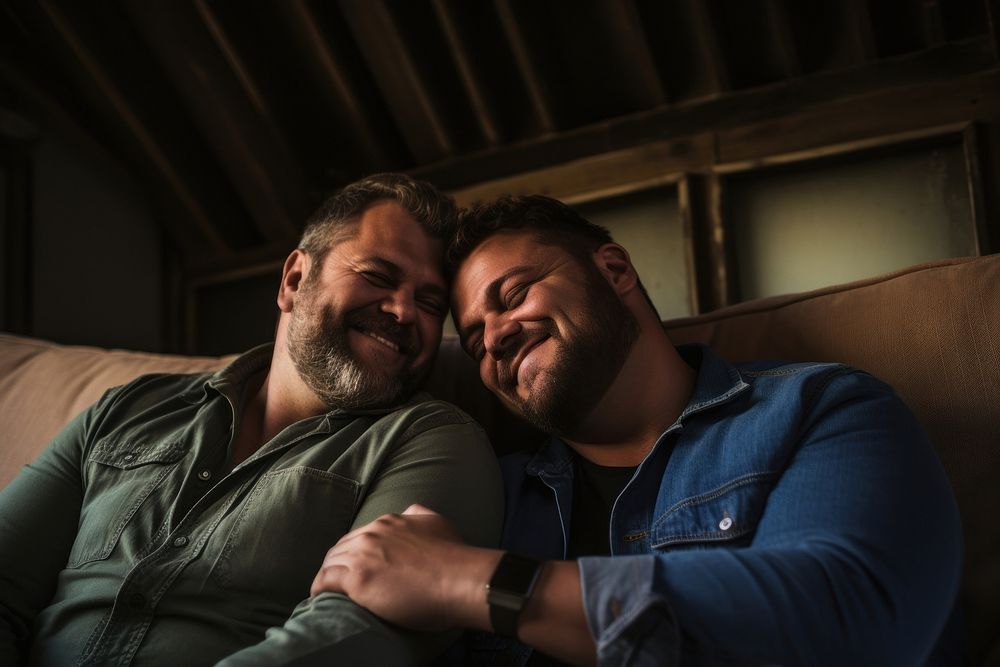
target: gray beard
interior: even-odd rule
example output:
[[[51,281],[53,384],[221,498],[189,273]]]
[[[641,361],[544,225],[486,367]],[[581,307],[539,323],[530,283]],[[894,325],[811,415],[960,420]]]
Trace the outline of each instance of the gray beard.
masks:
[[[369,409],[397,405],[414,393],[426,376],[426,369],[412,369],[396,375],[385,373],[368,366],[355,358],[347,339],[348,324],[345,317],[338,322],[327,308],[319,309],[309,296],[304,301],[300,298],[297,309],[293,311],[288,330],[288,347],[289,355],[301,379],[331,410]],[[358,314],[362,320],[366,315]]]

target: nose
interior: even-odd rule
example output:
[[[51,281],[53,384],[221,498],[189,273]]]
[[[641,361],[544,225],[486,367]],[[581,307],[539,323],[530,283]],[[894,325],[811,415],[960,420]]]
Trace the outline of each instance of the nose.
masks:
[[[401,288],[393,291],[381,302],[380,309],[384,312],[393,316],[397,323],[402,324],[406,324],[413,323],[415,319],[416,308],[414,296],[411,290]]]
[[[515,336],[521,329],[520,323],[505,314],[488,315],[484,324],[484,344],[486,352],[496,360],[500,360],[509,347]]]

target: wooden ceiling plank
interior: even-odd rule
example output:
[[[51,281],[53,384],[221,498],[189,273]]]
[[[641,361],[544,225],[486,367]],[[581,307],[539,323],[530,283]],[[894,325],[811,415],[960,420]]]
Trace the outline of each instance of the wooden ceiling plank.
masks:
[[[114,116],[143,150],[159,177],[163,179],[172,195],[189,217],[189,221],[197,236],[204,240],[206,253],[227,256],[232,250],[213,224],[210,217],[182,178],[153,135],[130,105],[112,79],[85,45],[64,15],[47,0],[43,0],[39,5],[52,26],[111,110]],[[177,230],[177,236],[183,237],[188,233],[183,230]],[[168,218],[167,224],[174,222]]]
[[[774,40],[774,46],[785,78],[792,78],[803,74],[794,37],[786,6],[785,0],[765,0],[765,10],[769,24],[772,29],[772,36]]]
[[[346,73],[346,69],[321,32],[315,16],[304,0],[286,0],[276,4],[283,11],[291,29],[305,50],[306,55],[314,65],[322,78],[320,89],[324,95],[328,95],[331,103],[348,125],[367,163],[367,169],[371,170],[392,161],[390,153],[375,126],[370,120],[364,103],[356,93]]]
[[[510,46],[517,66],[527,90],[531,108],[534,113],[536,124],[542,134],[553,133],[557,128],[551,104],[537,69],[534,64],[523,34],[509,0],[493,0],[503,32]]]
[[[258,113],[247,101],[245,92],[192,5],[161,0],[127,0],[124,5],[133,22],[173,83],[181,93],[188,109],[206,141],[227,173],[260,233],[268,240],[296,239],[308,208],[302,168],[284,142],[279,129],[269,118]]]
[[[487,97],[484,83],[477,74],[469,56],[469,52],[462,37],[460,28],[446,0],[432,0],[431,5],[448,43],[464,88],[470,100],[478,126],[489,147],[501,144],[501,137],[497,121]]]
[[[418,163],[425,163],[451,156],[455,153],[454,142],[404,41],[395,20],[383,0],[345,0],[340,5],[361,50],[375,76],[376,82],[391,105],[389,110]]]
[[[935,46],[944,43],[946,39],[943,15],[939,0],[922,0],[919,5],[920,17],[920,23],[923,41],[926,47]]]
[[[842,5],[847,16],[846,25],[855,62],[859,64],[866,64],[877,59],[878,54],[873,24],[866,0],[845,0]]]
[[[212,9],[206,4],[205,0],[194,0],[194,6],[204,24],[211,34],[212,38],[233,72],[237,77],[245,93],[259,114],[267,118],[271,117],[270,110],[263,96],[248,70]]]
[[[993,46],[993,51],[995,60],[1000,61],[1000,0],[986,0],[986,5],[988,17],[989,31]]]
[[[628,66],[628,71],[622,73],[633,82],[635,101],[638,108],[646,109],[662,105],[667,102],[667,95],[660,74],[653,57],[634,0],[602,0],[603,15],[608,19],[607,26],[619,50]]]
[[[714,23],[707,4],[698,0],[688,0],[688,6],[691,12],[693,27],[699,46],[701,59],[710,82],[710,86],[716,94],[721,94],[729,91],[731,87],[728,67],[721,46],[717,28]]]
[[[444,164],[426,166],[410,171],[415,176],[430,180],[447,189],[453,190],[536,169],[630,147],[665,138],[687,137],[713,129],[724,134],[726,129],[762,123],[813,107],[843,100],[846,105],[856,98],[877,96],[882,90],[890,100],[906,91],[942,86],[991,69],[994,61],[991,41],[986,37],[941,46],[936,51],[922,51],[907,57],[879,61],[862,68],[832,71],[750,91],[674,104],[657,110],[622,117],[551,136],[504,147],[487,154],[473,155]],[[988,73],[989,85],[997,85],[998,74]],[[739,159],[724,154],[720,159]],[[867,115],[858,115],[860,123]]]

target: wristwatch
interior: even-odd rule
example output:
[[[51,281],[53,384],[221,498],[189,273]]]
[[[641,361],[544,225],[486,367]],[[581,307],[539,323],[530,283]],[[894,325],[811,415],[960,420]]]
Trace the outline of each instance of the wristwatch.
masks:
[[[533,591],[542,568],[543,561],[536,558],[505,551],[487,586],[487,602],[490,608],[490,619],[495,634],[516,638],[519,615]]]

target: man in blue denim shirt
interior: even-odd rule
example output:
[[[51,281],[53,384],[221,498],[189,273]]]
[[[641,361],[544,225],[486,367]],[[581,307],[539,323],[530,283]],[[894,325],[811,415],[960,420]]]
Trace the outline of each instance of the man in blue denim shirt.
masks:
[[[644,665],[685,664],[922,664],[955,650],[952,633],[941,639],[955,602],[962,558],[958,512],[943,470],[914,417],[888,386],[859,370],[836,364],[727,363],[702,346],[674,349],[625,252],[607,233],[552,199],[536,196],[505,199],[471,210],[452,251],[456,272],[452,304],[463,346],[478,362],[482,382],[512,409],[553,436],[539,452],[508,457],[503,463],[507,495],[503,552],[461,544],[442,517],[418,508],[350,533],[331,549],[312,589],[340,591],[389,620],[426,630],[459,626],[514,637],[471,635],[462,648],[465,662],[516,664],[586,663]]]

